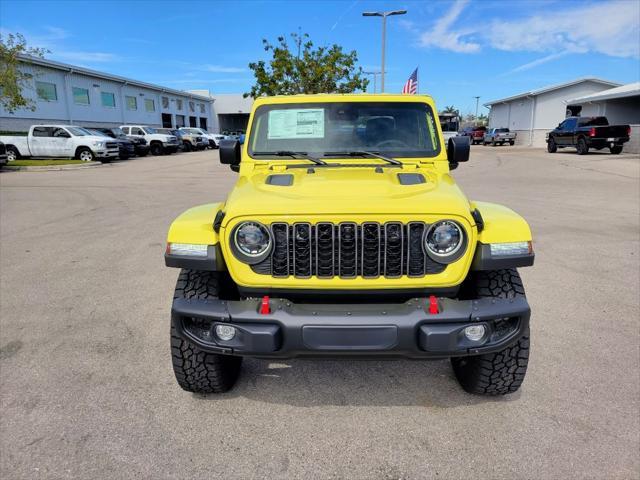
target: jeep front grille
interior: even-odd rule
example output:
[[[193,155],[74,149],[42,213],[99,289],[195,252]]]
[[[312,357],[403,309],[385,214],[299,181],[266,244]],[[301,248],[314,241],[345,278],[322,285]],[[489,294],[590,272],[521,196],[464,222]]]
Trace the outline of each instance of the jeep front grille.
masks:
[[[412,222],[405,224],[398,222],[390,222],[383,224],[368,222],[360,224],[349,222],[337,224],[321,222],[314,225],[302,222],[293,224],[281,223],[271,223],[271,229],[274,245],[270,256],[260,263],[252,266],[254,272],[282,278],[292,276],[299,278],[307,278],[314,276],[321,278],[354,278],[359,276],[365,278],[399,278],[403,276],[418,277],[442,272],[447,266],[436,262],[424,254],[422,245],[424,233],[428,225],[422,222]]]

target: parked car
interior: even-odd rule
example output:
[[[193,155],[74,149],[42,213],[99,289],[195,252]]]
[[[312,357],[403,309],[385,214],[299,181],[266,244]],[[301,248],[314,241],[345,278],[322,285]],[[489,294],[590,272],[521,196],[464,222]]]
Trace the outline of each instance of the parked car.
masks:
[[[494,128],[484,133],[483,139],[482,141],[484,146],[490,144],[494,146],[499,144],[500,145],[504,145],[506,142],[510,145],[514,145],[516,136],[517,134],[514,132],[510,132],[509,128]]]
[[[136,156],[146,156],[149,152],[149,145],[145,139],[140,137],[130,136],[125,135],[121,129],[117,127],[113,127],[111,128],[98,128],[94,129],[103,133],[112,138],[129,140],[133,142]]]
[[[606,117],[602,116],[594,117],[568,117],[548,134],[547,143],[548,152],[555,153],[558,148],[575,147],[579,155],[587,154],[590,148],[598,150],[608,147],[612,154],[618,154],[622,152],[624,143],[629,141],[631,133],[630,125],[610,125]]]
[[[26,157],[58,157],[75,158],[85,161],[99,160],[106,163],[117,157],[119,153],[118,143],[103,136],[93,135],[81,127],[65,125],[33,125],[26,136],[0,136],[0,141],[5,142],[8,159],[10,161]]]
[[[212,134],[201,128],[191,127],[182,127],[178,130],[182,131],[187,132],[191,134],[198,135],[205,137],[208,141],[210,148],[219,148],[220,141],[228,138],[224,135],[220,134]]]
[[[157,155],[176,153],[181,145],[177,137],[173,135],[158,133],[156,128],[143,125],[122,125],[120,128],[126,136],[132,136],[145,139],[149,145],[151,154]]]
[[[211,191],[212,202],[191,208],[175,219],[168,232],[165,265],[179,269],[171,310],[171,359],[177,382],[186,392],[221,393],[232,388],[240,373],[243,356],[279,359],[299,356],[324,357],[371,357],[450,358],[454,373],[464,390],[473,394],[502,395],[517,392],[525,377],[529,355],[530,308],[517,268],[534,265],[531,231],[525,219],[505,206],[477,201],[470,203],[448,172],[469,159],[470,146],[466,138],[452,137],[445,144],[440,130],[429,135],[435,105],[431,97],[415,95],[408,104],[404,95],[323,95],[255,98],[249,121],[251,128],[248,148],[241,149],[238,140],[224,140],[220,146],[220,161],[240,175],[226,199]],[[355,143],[352,135],[334,135],[335,131],[354,132],[363,124],[364,141]],[[270,115],[276,108],[281,115]]]
[[[207,148],[209,144],[207,139],[200,135],[195,135],[179,129],[167,129],[163,128],[158,130],[158,132],[172,135],[177,136],[182,146],[182,150],[187,152],[193,150],[203,150]]]
[[[486,131],[487,130],[485,126],[477,126],[475,127],[468,127],[462,130],[459,134],[459,136],[464,136],[469,137],[470,144],[478,144],[482,142]]]
[[[7,164],[8,162],[5,144],[2,142],[0,142],[0,168],[1,168]]]
[[[101,136],[110,139],[118,144],[119,150],[119,155],[118,155],[121,160],[126,160],[134,156],[135,156],[135,147],[133,141],[126,138],[113,138],[103,132],[99,130],[88,127],[84,127],[90,134],[95,135]]]

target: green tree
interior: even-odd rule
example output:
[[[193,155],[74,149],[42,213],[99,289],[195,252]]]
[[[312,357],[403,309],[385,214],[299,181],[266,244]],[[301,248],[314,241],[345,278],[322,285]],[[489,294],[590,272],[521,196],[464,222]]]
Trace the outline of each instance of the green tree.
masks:
[[[356,51],[345,53],[340,45],[315,47],[308,34],[298,34],[294,33],[290,35],[294,44],[293,52],[284,36],[278,37],[277,44],[273,45],[268,40],[263,39],[264,50],[272,55],[270,62],[260,61],[249,63],[249,68],[254,72],[255,82],[250,92],[243,95],[254,97],[288,94],[315,93],[351,93],[359,90],[366,91],[368,82],[361,67],[356,66],[358,60]]]
[[[447,105],[443,111],[443,113],[450,113],[454,114],[459,115],[459,110],[452,105],[448,106]]]
[[[31,110],[35,110],[35,103],[29,98],[24,96],[23,93],[26,88],[32,88],[30,80],[33,78],[33,74],[21,71],[18,67],[20,63],[20,55],[26,55],[36,57],[43,58],[45,53],[50,53],[46,49],[30,47],[27,44],[25,39],[20,33],[4,35],[0,34],[0,104],[7,112],[12,113],[16,110],[22,108]]]

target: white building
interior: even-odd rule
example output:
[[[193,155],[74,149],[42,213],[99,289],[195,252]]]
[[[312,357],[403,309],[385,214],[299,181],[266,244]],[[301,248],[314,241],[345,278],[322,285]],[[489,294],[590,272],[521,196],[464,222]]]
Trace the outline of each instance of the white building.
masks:
[[[20,68],[32,75],[29,87],[22,93],[34,101],[35,111],[24,109],[9,113],[0,107],[0,131],[27,131],[31,125],[41,123],[54,123],[109,127],[125,124],[140,124],[167,128],[185,126],[201,127],[213,131],[213,100],[210,96],[176,90],[67,64],[31,57],[22,57],[23,62]]]
[[[250,97],[244,98],[242,94],[212,94],[207,90],[189,90],[189,92],[210,97],[213,101],[213,107],[212,130],[217,132],[234,131],[246,131],[250,113],[254,100]]]
[[[567,109],[569,100],[594,94],[619,86],[621,84],[596,78],[583,78],[557,85],[549,86],[483,104],[491,109],[489,115],[489,128],[495,128],[506,127],[517,133],[516,144],[538,147],[544,147],[546,133],[555,128],[567,115],[573,114]]]
[[[568,109],[575,115],[586,116],[606,116],[611,124],[629,124],[631,128],[631,135],[629,143],[625,144],[623,151],[629,153],[640,153],[640,82],[635,82],[588,95],[567,100]]]

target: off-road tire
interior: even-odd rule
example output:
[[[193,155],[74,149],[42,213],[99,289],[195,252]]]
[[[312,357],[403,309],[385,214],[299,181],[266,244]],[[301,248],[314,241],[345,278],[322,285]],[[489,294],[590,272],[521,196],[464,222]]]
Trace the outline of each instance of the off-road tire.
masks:
[[[556,143],[554,139],[552,138],[550,138],[547,143],[547,149],[548,153],[556,153],[558,148]]]
[[[515,144],[515,141],[509,141],[509,145],[512,146]]]
[[[501,351],[495,353],[464,357],[453,357],[451,361],[455,375],[462,388],[469,393],[484,395],[503,395],[515,392],[519,389],[524,379],[527,370],[529,354],[529,329],[515,343]],[[525,297],[525,292],[520,278],[516,269],[506,269],[493,271],[483,271],[474,273],[472,289],[475,289],[476,298],[486,297],[503,298]]]
[[[585,155],[589,152],[589,148],[584,138],[579,138],[577,144],[576,150],[577,150],[578,155]]]
[[[618,146],[610,147],[609,149],[611,154],[612,154],[616,155],[621,153],[623,149],[624,148],[620,145],[616,145]]]
[[[187,391],[204,394],[225,392],[232,388],[238,378],[243,357],[215,354],[202,351],[194,344],[178,335],[172,318],[171,327],[171,351],[173,368],[176,379],[181,388]],[[174,294],[174,299],[179,298],[205,300],[217,299],[219,290],[219,278],[216,272],[206,272],[182,269],[179,275]]]

